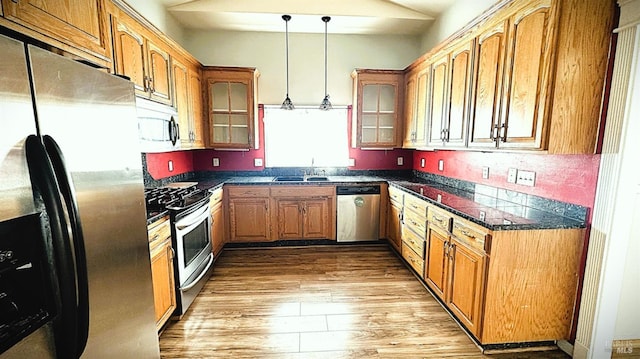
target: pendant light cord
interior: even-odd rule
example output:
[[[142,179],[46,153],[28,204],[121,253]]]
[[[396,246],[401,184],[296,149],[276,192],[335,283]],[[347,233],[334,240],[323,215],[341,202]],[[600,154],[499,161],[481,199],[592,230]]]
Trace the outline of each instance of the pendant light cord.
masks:
[[[288,98],[289,94],[289,72],[288,74],[289,68],[289,58],[288,45],[289,41],[288,36],[288,22],[290,19],[290,17],[284,14],[283,19],[285,20],[286,36],[286,42],[285,40],[286,46],[286,95]]]
[[[323,17],[323,21],[325,22],[325,96],[328,94],[327,87],[327,77],[328,79],[327,72],[327,56],[328,58],[327,51],[328,46],[327,43],[327,25],[329,20],[327,20],[325,21],[325,17]]]

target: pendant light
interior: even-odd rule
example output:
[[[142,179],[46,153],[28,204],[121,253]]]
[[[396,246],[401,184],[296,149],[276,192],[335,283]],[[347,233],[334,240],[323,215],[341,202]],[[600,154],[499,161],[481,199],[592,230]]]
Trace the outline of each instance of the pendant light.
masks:
[[[286,97],[282,104],[281,109],[288,110],[292,110],[295,108],[289,96],[289,70],[288,41],[288,23],[292,17],[289,15],[282,15],[282,19],[285,21],[286,39]]]
[[[328,16],[323,16],[322,20],[325,24],[325,96],[321,103],[319,108],[322,110],[328,110],[332,109],[332,106],[330,101],[329,100],[329,95],[327,89],[327,26],[328,22],[332,19]]]

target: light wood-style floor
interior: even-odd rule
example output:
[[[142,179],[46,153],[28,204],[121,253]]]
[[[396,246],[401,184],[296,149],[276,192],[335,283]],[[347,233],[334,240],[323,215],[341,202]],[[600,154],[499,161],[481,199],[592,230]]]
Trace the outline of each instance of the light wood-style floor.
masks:
[[[535,352],[484,356],[458,325],[442,308],[398,258],[385,246],[326,246],[322,247],[250,249],[226,250],[218,260],[212,277],[182,320],[170,323],[162,334],[160,340],[162,358],[435,358],[516,358],[525,359],[543,358],[564,359],[570,357],[559,351]]]

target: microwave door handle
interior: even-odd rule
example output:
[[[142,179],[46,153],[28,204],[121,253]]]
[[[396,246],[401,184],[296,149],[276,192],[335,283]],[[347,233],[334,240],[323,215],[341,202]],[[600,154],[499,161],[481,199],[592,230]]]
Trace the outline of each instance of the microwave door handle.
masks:
[[[61,150],[59,146],[51,136],[45,135],[43,138],[45,148],[53,166],[54,174],[58,182],[62,198],[65,202],[66,207],[72,233],[73,245],[75,260],[75,276],[77,288],[77,353],[80,354],[84,351],[88,339],[89,323],[89,301],[88,278],[85,245],[81,222],[78,209],[77,200],[71,176],[66,167],[65,160]]]
[[[26,158],[32,185],[42,198],[49,222],[52,239],[52,255],[56,269],[54,273],[59,299],[55,304],[59,315],[54,321],[54,338],[56,345],[57,358],[78,358],[77,347],[77,333],[75,329],[77,323],[76,294],[73,259],[67,223],[58,185],[51,162],[39,137],[30,134],[25,141]]]
[[[175,120],[173,116],[172,116],[170,120],[168,125],[169,127],[169,134],[172,145],[176,144],[179,138],[179,125]]]

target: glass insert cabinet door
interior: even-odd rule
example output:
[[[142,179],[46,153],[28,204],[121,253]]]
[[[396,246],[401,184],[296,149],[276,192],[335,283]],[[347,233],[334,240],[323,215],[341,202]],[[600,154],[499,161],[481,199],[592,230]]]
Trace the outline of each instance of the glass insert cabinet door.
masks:
[[[362,122],[361,131],[361,143],[366,144],[385,144],[394,145],[396,142],[396,120],[397,116],[396,105],[396,86],[389,84],[364,84],[362,88],[362,113],[361,118]]]
[[[210,118],[210,139],[211,145],[235,145],[239,147],[249,147],[251,142],[251,129],[248,92],[250,94],[248,82],[224,81],[211,81],[209,90],[210,96],[211,109]]]

